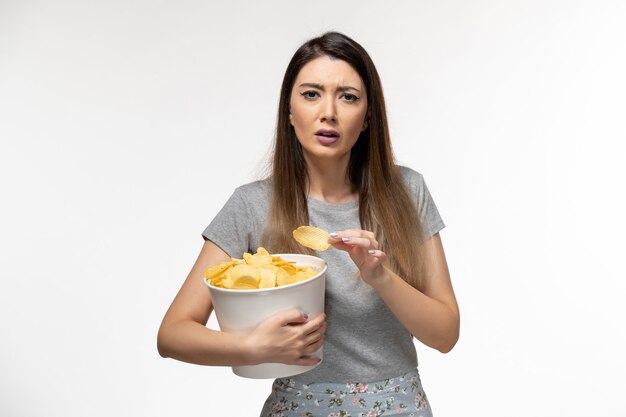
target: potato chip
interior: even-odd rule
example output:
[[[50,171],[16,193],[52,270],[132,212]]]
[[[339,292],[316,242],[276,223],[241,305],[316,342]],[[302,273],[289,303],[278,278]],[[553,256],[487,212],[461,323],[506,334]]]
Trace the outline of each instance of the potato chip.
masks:
[[[235,259],[231,259],[231,261],[224,262],[213,266],[207,269],[204,273],[205,279],[211,279],[217,277],[221,275],[228,269],[234,265],[238,261]]]
[[[250,265],[246,264],[239,264],[232,267],[231,274],[234,280],[236,281],[244,278],[258,281],[260,278],[258,271],[258,269]]]
[[[285,264],[280,266],[280,268],[288,274],[292,276],[295,276],[298,271],[298,267],[292,264]]]
[[[281,286],[288,285],[293,283],[298,282],[295,276],[296,275],[291,275],[284,270],[283,269],[279,269],[276,280],[277,286]]]
[[[259,288],[274,288],[277,284],[276,280],[278,268],[274,266],[270,265],[259,269],[260,277]]]
[[[224,288],[231,288],[233,285],[234,281],[232,277],[231,270],[233,268],[228,268],[230,269],[225,270],[223,274],[221,276],[215,277],[211,280],[207,280],[207,282],[211,283],[212,285]]]
[[[244,276],[234,280],[233,284],[231,288],[234,289],[258,289],[259,287],[259,280],[251,277],[249,276]]]
[[[258,248],[258,249],[256,254],[252,255],[248,253],[243,253],[243,257],[246,263],[249,265],[260,267],[270,265],[272,265],[272,256],[268,253],[266,249],[262,247]]]
[[[328,240],[330,236],[328,232],[323,229],[312,226],[301,226],[292,232],[292,234],[295,240],[302,245],[317,251],[326,251],[330,246]]]
[[[302,281],[307,279],[316,274],[316,272],[309,268],[305,270],[299,270],[295,275],[295,279],[296,277],[297,281]]]
[[[299,282],[315,276],[317,272],[313,268],[297,266],[294,262],[287,261],[277,256],[272,256],[263,247],[259,247],[255,254],[243,253],[243,259],[233,259],[213,266],[207,269],[204,274],[206,282],[213,286],[230,289],[244,290],[275,287]]]

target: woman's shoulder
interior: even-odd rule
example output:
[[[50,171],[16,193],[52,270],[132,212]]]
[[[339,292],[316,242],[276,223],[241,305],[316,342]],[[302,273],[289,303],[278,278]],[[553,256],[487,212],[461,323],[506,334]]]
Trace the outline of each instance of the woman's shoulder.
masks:
[[[258,180],[245,184],[238,186],[235,190],[233,194],[244,200],[251,202],[267,200],[270,189],[270,181],[269,177],[264,179]]]
[[[401,177],[404,181],[407,186],[414,187],[421,187],[424,182],[423,175],[419,172],[411,168],[401,165],[397,165],[398,171]]]

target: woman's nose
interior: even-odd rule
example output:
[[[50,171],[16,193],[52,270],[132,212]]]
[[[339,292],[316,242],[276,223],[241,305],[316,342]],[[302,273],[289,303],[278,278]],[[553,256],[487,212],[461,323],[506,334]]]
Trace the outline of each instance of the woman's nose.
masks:
[[[331,98],[327,98],[323,104],[320,117],[321,121],[330,121],[335,122],[337,118],[335,101]]]

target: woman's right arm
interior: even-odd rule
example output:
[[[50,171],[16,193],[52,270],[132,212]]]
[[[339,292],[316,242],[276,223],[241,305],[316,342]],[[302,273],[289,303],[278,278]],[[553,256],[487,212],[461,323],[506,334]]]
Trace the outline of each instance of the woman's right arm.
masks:
[[[324,314],[308,320],[299,310],[293,309],[273,316],[259,324],[252,333],[245,335],[236,335],[207,328],[206,324],[213,309],[210,293],[203,282],[203,272],[211,266],[231,259],[228,255],[211,241],[206,241],[192,269],[164,317],[158,333],[157,346],[160,355],[195,364],[221,366],[235,366],[250,365],[267,362],[274,362],[303,365],[312,365],[318,362],[319,358],[307,356],[322,346],[326,326]]]

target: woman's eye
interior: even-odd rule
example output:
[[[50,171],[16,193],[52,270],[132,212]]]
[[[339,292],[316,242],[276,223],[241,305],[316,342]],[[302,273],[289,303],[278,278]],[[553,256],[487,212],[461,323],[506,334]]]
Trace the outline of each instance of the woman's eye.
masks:
[[[310,100],[315,98],[319,95],[318,92],[310,90],[309,91],[305,91],[300,94],[306,99],[308,99]]]
[[[358,100],[360,98],[356,96],[356,95],[348,93],[346,93],[342,95],[342,96],[344,100],[350,102],[354,102]]]

